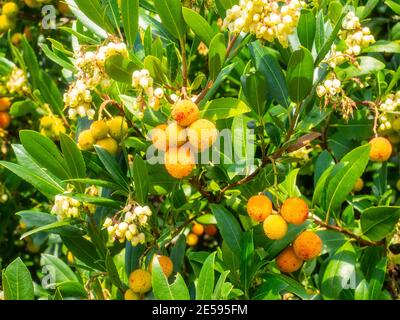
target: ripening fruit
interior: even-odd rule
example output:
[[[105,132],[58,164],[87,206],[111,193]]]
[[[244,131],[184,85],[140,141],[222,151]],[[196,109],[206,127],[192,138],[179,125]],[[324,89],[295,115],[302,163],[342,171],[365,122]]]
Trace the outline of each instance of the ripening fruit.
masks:
[[[16,3],[12,2],[5,2],[2,8],[2,14],[7,16],[8,18],[13,19],[18,15],[19,9],[18,5]]]
[[[92,135],[95,140],[99,140],[107,137],[109,130],[109,129],[106,122],[103,120],[97,120],[99,121],[94,121],[90,127],[90,130]]]
[[[304,223],[308,217],[309,211],[307,204],[304,200],[297,198],[288,198],[283,204],[281,208],[281,214],[284,219],[285,219],[287,223],[295,224],[296,225],[300,225]]]
[[[315,233],[311,231],[304,231],[297,237],[293,244],[293,248],[295,253],[300,259],[307,260],[311,260],[320,255],[322,248],[322,241],[319,236]]]
[[[181,179],[190,175],[193,170],[195,166],[195,159],[190,149],[182,147],[178,149],[176,148],[169,149],[165,154],[164,160],[166,169],[171,176],[178,179]]]
[[[71,251],[68,251],[67,254],[67,260],[69,264],[74,264],[75,262],[75,258]]]
[[[7,111],[8,111],[11,105],[11,100],[9,98],[5,97],[6,98],[0,98],[0,112]]]
[[[397,132],[400,132],[400,118],[396,118],[392,123],[392,129]]]
[[[97,145],[109,152],[112,155],[117,155],[119,148],[117,141],[114,139],[109,137],[97,141],[96,144]]]
[[[187,245],[193,247],[197,245],[199,241],[199,237],[195,234],[191,233],[187,235],[186,242]]]
[[[370,160],[376,162],[383,162],[389,160],[390,157],[392,153],[392,146],[390,142],[385,138],[381,137],[378,137],[373,139],[369,142],[371,146],[370,155]]]
[[[145,270],[141,269],[137,269],[130,274],[129,279],[129,286],[132,291],[136,293],[140,293],[142,294],[146,293],[151,290],[152,285],[151,280],[151,273]]]
[[[0,14],[0,33],[2,33],[6,32],[13,27],[13,23],[12,22],[7,16],[2,14],[1,16]]]
[[[93,137],[90,130],[85,130],[81,132],[78,138],[78,146],[79,146],[81,150],[88,151],[92,150],[95,143],[96,142]]]
[[[173,263],[171,259],[167,256],[159,255],[157,255],[158,260],[161,268],[162,268],[164,274],[167,278],[171,276],[173,272]],[[150,273],[152,269],[152,263],[150,266]],[[156,256],[154,254],[153,259],[154,260]]]
[[[11,37],[11,41],[13,45],[17,46],[21,43],[22,39],[22,34],[17,32],[18,33],[14,33]]]
[[[206,225],[205,228],[205,234],[207,234],[209,236],[213,237],[217,235],[218,231],[217,227],[214,225]]]
[[[247,204],[247,211],[250,217],[254,220],[258,222],[263,222],[272,212],[272,203],[270,199],[266,196],[264,195],[257,195],[250,198]]]
[[[70,13],[71,12],[68,4],[63,0],[62,0],[57,3],[57,8],[60,13],[65,16],[66,15]]]
[[[272,240],[279,240],[285,237],[287,233],[288,229],[288,227],[286,221],[279,215],[269,215],[264,221],[263,226],[264,232],[267,237]]]
[[[129,289],[125,292],[124,297],[124,299],[127,300],[141,300],[141,298],[140,294],[139,294],[135,292],[131,289]]]
[[[166,151],[168,146],[167,143],[166,135],[165,131],[167,127],[165,123],[154,128],[150,133],[150,137],[154,146],[157,150]]]
[[[118,116],[108,121],[107,124],[109,128],[109,133],[111,137],[117,140],[120,140],[127,134],[128,130],[128,125],[124,118],[120,116]]]
[[[214,144],[217,139],[218,135],[218,131],[213,123],[205,119],[200,119],[191,124],[188,130],[188,138],[190,143],[197,151],[202,152],[210,148]]]
[[[195,103],[190,100],[184,100],[176,103],[172,110],[171,114],[174,120],[177,121],[180,126],[186,127],[190,125],[194,122],[199,119],[199,111],[198,107]]]
[[[303,260],[298,257],[297,256],[294,251],[292,247],[288,247],[277,256],[276,261],[277,266],[280,271],[284,273],[291,273],[296,271],[300,269],[303,264]]]
[[[364,182],[362,178],[358,178],[354,186],[353,191],[354,192],[360,192],[364,187]]]
[[[165,135],[167,146],[167,148],[171,148],[178,147],[182,146],[187,140],[187,133],[185,128],[181,127],[178,123],[174,122],[172,122],[166,127],[165,131]]]
[[[11,119],[10,115],[6,112],[0,112],[0,128],[3,129],[7,129],[9,127],[11,120]]]
[[[205,229],[203,225],[198,223],[194,223],[191,230],[192,232],[193,233],[199,236],[202,236],[204,233]]]

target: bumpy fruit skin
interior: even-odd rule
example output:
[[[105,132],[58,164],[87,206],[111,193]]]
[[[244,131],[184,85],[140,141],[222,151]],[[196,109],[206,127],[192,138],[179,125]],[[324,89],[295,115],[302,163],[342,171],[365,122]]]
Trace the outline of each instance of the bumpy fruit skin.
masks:
[[[0,128],[5,129],[7,129],[9,127],[11,120],[10,115],[6,112],[0,112]]]
[[[358,178],[354,186],[353,191],[354,192],[360,192],[364,187],[364,182],[362,178]]]
[[[8,98],[0,98],[0,112],[7,111],[8,111],[11,105],[11,100]]]
[[[89,130],[85,130],[81,132],[78,138],[78,144],[81,150],[85,151],[89,151],[92,150],[95,143],[96,142],[92,135],[91,131]]]
[[[187,148],[182,147],[178,149],[176,148],[169,149],[165,154],[164,160],[166,169],[171,176],[178,179],[182,179],[185,177],[189,176],[192,172],[195,166],[195,160],[191,150]]]
[[[161,268],[162,268],[164,274],[167,278],[171,276],[173,272],[173,265],[172,261],[168,256],[158,255],[157,256],[153,256],[153,260],[157,257]],[[152,267],[152,263],[151,265],[150,272],[151,272]]]
[[[166,151],[168,146],[166,137],[166,133],[165,131],[167,127],[167,124],[163,124],[156,127],[152,130],[151,129],[150,137],[154,146],[157,150]]]
[[[130,290],[131,288],[133,292],[142,294],[146,293],[150,291],[152,286],[151,279],[151,273],[145,270],[141,269],[137,269],[130,274],[129,279],[129,284]]]
[[[125,292],[124,297],[124,299],[127,300],[141,300],[141,298],[140,294],[139,294],[135,292],[131,289],[129,289]]]
[[[320,255],[322,248],[322,241],[319,236],[315,233],[311,231],[304,231],[297,237],[293,244],[293,249],[296,255],[301,259],[306,261],[311,260]]]
[[[184,100],[177,103],[176,103],[172,110],[171,114],[174,120],[177,121],[180,126],[185,127],[189,126],[190,125],[194,122],[199,119],[199,111],[198,107],[195,103],[190,100]]]
[[[2,9],[2,14],[7,16],[8,18],[13,19],[18,15],[19,9],[18,5],[16,3],[12,2],[5,2]]]
[[[209,235],[207,236],[213,237],[217,235],[218,231],[217,227],[214,225],[206,225],[205,228],[205,234]]]
[[[383,162],[389,160],[393,150],[392,151],[392,146],[390,142],[385,138],[381,137],[378,137],[373,139],[369,142],[371,146],[370,155],[370,160],[376,162]]]
[[[96,144],[97,145],[106,150],[111,154],[115,156],[118,152],[119,151],[119,147],[117,141],[112,138],[108,137],[109,138],[102,139],[97,141]]]
[[[279,270],[284,273],[291,273],[296,271],[300,269],[303,264],[303,260],[296,256],[296,255],[292,247],[288,247],[288,248],[281,252],[276,259],[276,263]]]
[[[258,222],[263,222],[272,212],[272,203],[270,199],[266,196],[264,195],[257,195],[250,198],[247,204],[247,211],[250,217],[254,220]]]
[[[199,241],[199,237],[195,234],[191,233],[187,235],[186,242],[188,246],[193,247],[197,245]]]
[[[167,146],[167,148],[171,148],[178,147],[182,146],[187,140],[187,133],[185,128],[181,127],[178,123],[174,122],[172,122],[167,126],[165,130],[165,134]]]
[[[203,225],[198,223],[194,223],[191,230],[192,232],[193,233],[199,236],[202,236],[204,233],[205,229]]]
[[[281,214],[287,223],[296,224],[294,225],[299,225],[303,224],[306,220],[308,216],[309,212],[309,209],[306,202],[304,200],[297,198],[288,198],[283,204],[281,210]]]
[[[2,33],[6,32],[13,27],[13,23],[12,22],[7,16],[2,14],[1,16],[0,14],[0,33]]]
[[[109,133],[111,137],[117,140],[120,140],[127,134],[128,130],[128,125],[124,118],[120,116],[118,116],[108,121],[107,124],[109,128]]]
[[[279,215],[269,215],[264,221],[263,226],[264,232],[267,237],[272,240],[278,240],[283,238],[287,235],[288,227],[286,221]]]
[[[90,128],[92,135],[95,140],[99,140],[107,137],[109,130],[109,129],[106,122],[102,120],[98,120],[93,122]]]
[[[205,119],[200,119],[202,120],[198,120],[191,124],[188,130],[188,138],[190,143],[197,151],[202,152],[210,148],[214,144],[218,137],[218,131],[213,123]]]

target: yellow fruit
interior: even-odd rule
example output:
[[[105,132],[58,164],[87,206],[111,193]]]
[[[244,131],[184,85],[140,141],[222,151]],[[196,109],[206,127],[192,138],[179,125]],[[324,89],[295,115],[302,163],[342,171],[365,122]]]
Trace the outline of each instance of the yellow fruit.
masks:
[[[263,227],[265,234],[269,239],[274,240],[279,240],[285,237],[287,233],[288,229],[288,227],[286,221],[279,215],[270,215],[264,220]]]
[[[247,211],[250,217],[254,220],[258,222],[263,222],[272,212],[272,203],[270,199],[266,196],[264,195],[257,195],[250,198],[247,204]]]
[[[392,129],[396,131],[396,132],[400,132],[400,118],[396,118],[392,123]]]
[[[5,2],[2,8],[2,14],[7,16],[8,18],[13,19],[18,15],[19,9],[18,5],[16,3],[12,2]]]
[[[129,279],[129,286],[132,291],[136,293],[140,293],[142,294],[146,293],[150,291],[152,286],[151,279],[151,273],[145,270],[141,269],[137,269],[130,274]]]
[[[182,179],[190,175],[193,170],[195,166],[195,159],[190,149],[184,147],[178,148],[180,149],[175,148],[169,149],[165,154],[164,160],[166,169],[171,176],[178,179]]]
[[[320,255],[322,248],[322,241],[319,236],[315,233],[311,231],[304,231],[297,237],[293,244],[293,249],[295,253],[300,259],[305,260],[311,260]]]
[[[11,37],[11,41],[13,45],[17,46],[21,43],[22,39],[22,34],[20,33],[14,33]]]
[[[191,230],[192,232],[193,233],[199,236],[202,236],[204,233],[205,229],[203,225],[198,223],[194,223]]]
[[[296,271],[300,269],[303,264],[303,260],[297,257],[292,247],[287,247],[284,251],[280,253],[276,259],[276,263],[278,268],[281,272],[287,273],[291,273]]]
[[[12,22],[7,16],[2,14],[1,16],[0,14],[0,33],[2,33],[6,32],[13,27],[13,23]]]
[[[190,143],[197,151],[202,152],[210,148],[214,144],[218,137],[218,131],[213,123],[204,119],[195,121],[193,124],[191,124],[188,130],[188,138]]]
[[[180,126],[186,127],[190,125],[194,122],[199,119],[199,111],[198,107],[195,103],[190,100],[184,100],[177,103],[176,103],[172,110],[171,114],[174,120],[177,121]]]
[[[108,121],[107,124],[109,128],[109,133],[111,137],[117,140],[120,140],[127,134],[128,130],[128,125],[124,118],[120,116],[118,116]]]
[[[125,292],[124,297],[124,299],[127,300],[141,300],[141,298],[140,294],[139,294],[135,292],[131,289],[129,289]]]
[[[383,162],[389,160],[390,157],[392,153],[392,146],[390,142],[385,138],[381,137],[378,137],[373,139],[369,142],[371,146],[370,155],[370,160],[376,162]]]
[[[388,136],[388,140],[392,143],[390,144],[399,144],[400,142],[400,135],[397,133],[393,133],[395,134],[391,134]]]
[[[54,122],[53,117],[49,116],[45,116],[41,118],[40,123],[40,127],[46,129],[51,129],[53,125]]]
[[[360,192],[364,187],[364,182],[362,178],[358,178],[354,186],[353,191],[354,192]]]
[[[173,272],[173,265],[172,261],[168,256],[158,255],[157,255],[158,260],[160,265],[162,269],[164,274],[167,278],[171,276]],[[152,263],[150,266],[150,273],[152,269]],[[153,256],[153,260],[157,257],[155,256]]]
[[[24,0],[25,3],[28,7],[33,8],[37,8],[41,6],[41,3],[39,1],[35,0]]]
[[[96,143],[96,145],[97,145],[109,152],[112,155],[117,155],[119,148],[117,141],[112,138],[105,138],[100,140],[99,139]]]
[[[73,264],[75,263],[75,259],[71,251],[68,251],[67,255],[67,259],[68,263]]]
[[[78,138],[78,146],[79,146],[81,150],[88,151],[92,150],[95,143],[95,141],[92,135],[90,130],[85,130],[81,132]]]
[[[213,237],[217,235],[218,231],[217,227],[214,225],[206,225],[205,228],[205,233],[209,236]]]
[[[187,140],[187,134],[186,129],[182,127],[175,122],[172,122],[167,126],[165,130],[165,134],[167,146],[167,148],[171,148],[178,147],[182,146]]]
[[[197,245],[199,240],[199,237],[195,234],[191,233],[187,235],[186,241],[187,245],[193,247]]]
[[[9,98],[5,97],[6,98],[0,98],[0,112],[7,111],[8,111],[11,105],[11,100]]]
[[[281,214],[287,223],[289,223],[297,225],[303,224],[306,220],[308,216],[309,212],[309,210],[307,204],[304,200],[297,198],[290,198],[285,201],[282,206],[281,210]]]
[[[90,128],[92,135],[95,140],[99,140],[107,137],[109,130],[109,129],[106,122],[102,120],[97,121],[93,122]]]
[[[165,129],[166,131],[167,126],[165,123],[154,128],[150,133],[150,137],[155,148],[162,151],[166,151],[168,147],[167,139],[166,138],[166,134]]]

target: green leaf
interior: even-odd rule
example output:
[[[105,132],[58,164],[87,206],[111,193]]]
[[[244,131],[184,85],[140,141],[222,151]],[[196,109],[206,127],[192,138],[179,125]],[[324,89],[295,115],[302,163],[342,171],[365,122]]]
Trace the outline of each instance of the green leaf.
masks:
[[[262,47],[259,41],[255,41],[249,45],[250,50],[253,60],[256,69],[262,73],[265,79],[266,83],[268,87],[269,93],[276,101],[284,107],[288,108],[290,104],[288,99],[289,95],[288,89],[286,84],[285,77],[281,68],[277,60],[269,51]]]
[[[343,65],[336,68],[335,71],[336,74],[340,80],[347,80],[353,78],[371,74],[379,71],[385,69],[385,64],[382,62],[372,57],[367,56],[363,56],[356,59],[359,66],[355,66],[354,64],[350,64],[346,67]]]
[[[125,83],[131,85],[132,81],[132,75],[134,71],[138,68],[136,64],[128,58],[127,58],[120,54],[115,54],[107,59],[105,66],[106,71],[109,76],[113,79],[119,82]]]
[[[300,49],[294,52],[289,60],[287,76],[287,84],[289,92],[290,98],[295,102],[299,103],[308,96],[312,88],[313,83],[314,69],[314,63],[312,55],[308,49],[304,48],[300,48]]]
[[[152,282],[153,292],[155,297],[160,300],[189,300],[190,298],[189,292],[184,280],[183,280],[182,276],[178,273],[174,282],[170,285],[159,263],[158,259],[153,259],[152,274]]]
[[[253,234],[252,229],[244,234],[242,239],[243,243],[242,244],[242,248],[240,258],[240,277],[242,288],[246,292],[248,291],[250,286],[253,279],[254,261],[254,255],[255,251],[253,238]]]
[[[144,245],[140,245],[133,247],[131,243],[128,241],[126,241],[125,250],[125,270],[128,277],[131,273],[133,271],[139,267],[140,257],[142,256],[146,249]]]
[[[362,20],[368,17],[376,7],[380,1],[381,0],[368,0],[362,12],[362,14],[360,18]]]
[[[23,58],[30,76],[30,81],[34,90],[39,88],[39,76],[41,72],[41,70],[35,53],[33,49],[28,42],[25,37],[23,37],[22,42],[23,54]]]
[[[220,275],[220,276],[215,286],[215,288],[214,292],[212,296],[212,300],[219,300],[223,299],[222,290],[226,282],[225,282],[230,272],[229,270],[225,271]]]
[[[367,281],[365,280],[367,279],[363,279],[359,284],[355,290],[354,300],[368,300],[369,298],[369,286]]]
[[[400,207],[395,207],[384,206],[380,207],[374,207],[366,209],[362,214],[360,219],[361,227],[364,236],[368,237],[371,241],[379,241],[386,237],[390,232],[392,232],[400,217]]]
[[[223,33],[219,33],[214,36],[210,42],[209,49],[209,62],[208,62],[210,77],[211,80],[216,80],[224,64],[226,56],[226,52],[225,39]]]
[[[137,155],[134,160],[133,167],[132,166],[133,173],[133,177],[135,184],[136,198],[139,203],[139,204],[144,205],[147,201],[147,197],[149,190],[149,183],[148,172],[146,163],[141,157]]]
[[[85,15],[92,21],[100,27],[112,34],[114,33],[114,29],[108,17],[105,13],[105,8],[103,8],[99,0],[88,1],[86,0],[73,0],[81,12]]]
[[[121,9],[122,19],[124,30],[125,35],[129,48],[133,49],[138,30],[139,12],[139,0],[121,0]]]
[[[387,262],[387,257],[383,257],[375,267],[369,284],[369,299],[372,300],[379,300],[380,297],[382,293],[383,284],[384,284],[387,266],[388,260]]]
[[[211,121],[214,121],[222,119],[226,119],[250,112],[251,110],[244,102],[238,99],[234,98],[219,98],[221,99],[216,99],[209,102],[202,111],[202,117],[207,119]]]
[[[316,51],[319,52],[322,48],[325,42],[325,29],[324,14],[323,10],[320,10],[318,13],[316,21],[316,25],[315,42]]]
[[[30,99],[25,99],[27,100],[18,101],[13,103],[10,110],[10,116],[11,114],[14,118],[21,117],[22,117],[30,113],[33,113],[38,108],[37,104]]]
[[[213,214],[214,214],[217,221],[218,228],[223,238],[227,245],[235,254],[240,255],[242,248],[242,244],[243,232],[239,223],[232,213],[222,206],[221,205],[211,204],[210,207]]]
[[[321,285],[321,293],[325,299],[337,299],[342,291],[349,283],[355,275],[356,255],[354,248],[350,242],[347,242],[336,251],[336,252],[329,260],[322,276]]]
[[[384,2],[397,14],[400,15],[400,4],[397,3],[397,1],[391,1],[388,0]]]
[[[173,263],[174,268],[174,272],[176,273],[180,272],[184,262],[185,257],[186,239],[185,235],[181,234],[178,239],[175,243],[171,250],[171,254],[170,257]]]
[[[43,51],[48,58],[62,67],[72,72],[76,72],[76,69],[71,62],[66,59],[62,57],[61,57],[54,52],[45,44],[40,44],[40,46]]]
[[[112,284],[116,286],[117,288],[122,289],[123,287],[121,280],[119,276],[118,271],[112,257],[109,252],[106,254],[105,265],[107,270],[108,276]]]
[[[67,220],[63,220],[61,221],[57,221],[50,224],[39,227],[29,231],[25,233],[21,236],[21,240],[26,238],[34,234],[36,234],[40,232],[45,232],[43,231],[49,232],[70,225],[70,222],[66,221]]]
[[[312,50],[316,32],[316,19],[314,13],[310,10],[302,9],[301,13],[297,28],[297,33],[301,44],[305,47],[310,51]]]
[[[202,41],[206,44],[205,45],[209,47],[211,41],[215,34],[214,30],[213,30],[209,24],[203,17],[193,10],[185,7],[183,7],[183,16],[186,23],[200,39]]]
[[[54,282],[54,284],[59,284],[63,282],[70,281],[79,283],[79,281],[77,277],[74,272],[70,269],[68,265],[59,258],[55,256],[48,254],[43,254],[41,255],[42,263],[40,264],[47,266],[51,266],[55,269],[51,271],[52,278],[52,282]]]
[[[263,77],[259,72],[256,72],[246,76],[242,76],[241,80],[243,88],[243,92],[245,96],[246,100],[253,111],[261,118],[265,115],[266,109],[267,91],[268,89]]]
[[[186,30],[186,25],[183,17],[182,10],[182,6],[181,1],[177,0],[154,0],[154,5],[161,20],[166,29],[177,39],[182,39],[185,34]]]
[[[196,289],[196,300],[211,300],[214,289],[214,267],[216,251],[208,256],[203,265],[200,272]]]
[[[34,300],[34,289],[32,279],[28,269],[27,268],[20,258],[17,258],[3,271],[2,276],[2,285],[3,287],[5,300]]]

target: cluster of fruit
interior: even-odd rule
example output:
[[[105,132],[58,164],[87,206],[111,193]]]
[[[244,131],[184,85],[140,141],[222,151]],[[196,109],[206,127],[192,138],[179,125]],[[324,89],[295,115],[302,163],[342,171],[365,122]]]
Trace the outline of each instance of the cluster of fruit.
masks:
[[[107,121],[101,120],[96,121],[91,124],[90,129],[85,130],[81,132],[78,138],[78,145],[80,149],[85,151],[89,151],[93,150],[95,144],[106,150],[112,155],[116,155],[119,150],[119,141],[127,134],[128,130],[128,125],[125,119],[121,116],[117,116]]]
[[[150,291],[152,287],[152,274],[151,276],[153,262],[151,262],[150,266],[148,271],[144,269],[137,269],[132,272],[129,277],[129,289],[125,292],[124,296],[125,300],[141,300],[145,297],[143,296]],[[156,257],[164,274],[168,279],[172,275],[174,267],[171,259],[167,256],[159,255],[155,255],[153,257],[153,261]]]
[[[200,237],[204,236],[204,239],[209,239],[216,236],[218,232],[218,230],[216,226],[212,224],[206,225],[194,222],[191,228],[191,232],[187,235],[186,240],[187,245],[191,247],[195,247],[199,242]]]
[[[287,235],[288,229],[288,224],[301,225],[307,220],[309,212],[309,208],[304,200],[297,198],[288,198],[283,204],[280,210],[280,214],[273,214],[273,205],[271,200],[265,195],[257,195],[250,198],[247,204],[247,210],[250,217],[257,222],[262,222],[265,235],[272,240],[278,240],[282,239]],[[289,273],[296,271],[301,267],[304,261],[312,260],[320,254],[322,250],[322,242],[318,235],[311,231],[305,231],[297,237],[292,246],[287,248],[277,257],[276,262],[278,267],[282,272]]]
[[[11,101],[9,98],[5,97],[6,98],[0,98],[0,129],[2,129],[4,130],[8,128],[11,122],[11,118],[8,112],[10,108],[12,102]]]
[[[45,136],[53,140],[59,140],[61,133],[66,133],[66,129],[62,120],[62,119],[57,116],[53,114],[48,114],[50,115],[45,116],[40,119],[40,133]]]
[[[9,30],[14,28],[19,10],[19,9],[18,5],[14,2],[5,2],[2,7],[1,11],[0,20],[0,33],[3,33],[8,31]]]
[[[181,100],[176,103],[173,108],[171,114],[174,121],[168,124],[159,125],[150,132],[150,137],[155,148],[161,151],[165,152],[164,161],[166,169],[170,175],[178,179],[181,179],[190,175],[195,167],[196,160],[195,154],[203,152],[209,149],[215,142],[218,136],[218,131],[213,123],[205,119],[199,119],[200,113],[197,105],[190,100]]]

